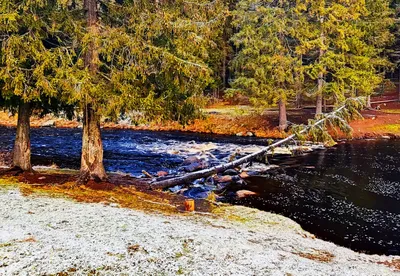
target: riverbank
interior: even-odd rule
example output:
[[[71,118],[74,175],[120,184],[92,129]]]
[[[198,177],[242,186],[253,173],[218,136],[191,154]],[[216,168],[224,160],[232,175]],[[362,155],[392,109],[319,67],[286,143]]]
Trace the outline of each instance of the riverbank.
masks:
[[[139,208],[123,208],[117,203],[89,203],[72,201],[67,192],[64,196],[50,197],[48,193],[38,192],[24,193],[26,185],[2,180],[0,187],[0,214],[3,220],[0,226],[0,274],[59,275],[89,274],[102,275],[132,274],[151,275],[157,274],[172,275],[352,275],[397,275],[400,271],[400,259],[396,257],[361,254],[318,239],[301,229],[298,224],[282,216],[243,207],[215,207],[208,213],[163,212],[157,209],[149,208],[145,211]]]
[[[175,122],[151,122],[147,124],[133,125],[126,121],[120,121],[119,123],[107,122],[102,123],[102,128],[113,129],[124,129],[158,131],[177,131],[197,133],[239,136],[255,136],[265,138],[285,138],[287,134],[279,131],[276,127],[278,120],[278,113],[276,110],[258,111],[248,106],[240,106],[220,105],[205,109],[205,118],[195,120],[191,125],[183,126]],[[383,137],[400,138],[400,103],[394,102],[395,103],[379,104],[379,110],[366,110],[362,112],[364,119],[354,121],[350,124],[353,129],[353,138],[357,139],[370,138],[381,138]],[[48,115],[42,118],[33,117],[31,121],[32,127],[45,127],[76,128],[81,127],[81,124],[75,120],[72,121]],[[288,118],[291,123],[298,124],[305,123],[314,116],[312,109],[288,109]],[[15,127],[17,122],[16,116],[10,116],[4,112],[0,112],[0,126]],[[349,139],[346,135],[340,133],[334,135],[336,139]],[[378,108],[376,103],[373,107]]]

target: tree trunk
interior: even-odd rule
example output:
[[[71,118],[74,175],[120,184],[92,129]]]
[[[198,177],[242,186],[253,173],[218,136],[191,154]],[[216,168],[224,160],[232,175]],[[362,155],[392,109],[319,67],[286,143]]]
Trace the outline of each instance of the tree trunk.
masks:
[[[366,108],[371,109],[372,108],[371,105],[371,96],[369,95],[368,94],[367,99]]]
[[[279,129],[280,131],[284,131],[287,127],[287,117],[286,108],[286,104],[281,98],[279,101]]]
[[[398,81],[399,81],[398,85],[397,89],[398,87],[398,99],[400,102],[400,67],[397,69],[399,70],[398,73],[398,77],[399,77]]]
[[[16,135],[14,147],[13,152],[13,167],[21,169],[24,171],[32,171],[31,160],[30,130],[30,104],[26,102],[21,102],[19,105],[18,115],[18,119]]]
[[[296,108],[301,108],[302,104],[302,97],[301,92],[297,92],[296,95]]]
[[[322,114],[322,104],[323,100],[322,95],[318,94],[317,93],[316,104],[316,115],[318,115]]]
[[[100,121],[100,117],[95,111],[90,104],[87,104],[84,109],[83,129],[82,142],[81,168],[80,171],[80,180],[82,183],[86,182],[91,179],[98,181],[104,181],[107,177],[103,163],[103,147],[101,138]]]
[[[103,147],[101,138],[100,121],[100,116],[94,106],[86,101],[84,104],[84,111],[82,142],[81,165],[79,182],[84,183],[91,179],[98,181],[104,181],[107,177],[103,163]],[[97,0],[84,0],[85,8],[87,12],[87,24],[88,32],[94,37],[98,32]],[[96,76],[98,69],[98,59],[99,61],[98,53],[95,42],[91,42],[85,56],[85,65],[93,77]]]
[[[323,93],[324,77],[324,73],[325,72],[321,71],[318,76],[318,87],[316,101],[316,115],[318,115],[322,114],[322,109]],[[321,58],[324,56],[325,52],[322,47],[324,44],[325,46],[325,35],[323,31],[322,32],[320,36],[321,41],[321,45],[319,51],[319,60],[321,63]],[[320,17],[321,29],[324,22],[324,17]]]

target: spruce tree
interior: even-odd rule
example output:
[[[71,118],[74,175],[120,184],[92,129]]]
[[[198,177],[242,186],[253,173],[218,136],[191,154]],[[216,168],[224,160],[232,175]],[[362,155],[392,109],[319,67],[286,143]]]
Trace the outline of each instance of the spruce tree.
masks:
[[[206,62],[210,56],[209,52],[214,44],[215,35],[213,31],[218,24],[224,5],[216,1],[212,3],[205,1],[135,1],[131,0],[111,1],[86,0],[69,6],[67,10],[69,17],[67,26],[71,26],[67,32],[73,37],[70,45],[75,54],[71,55],[69,68],[64,71],[64,81],[61,86],[69,93],[69,99],[78,101],[84,115],[80,181],[85,182],[90,179],[103,180],[107,178],[103,164],[103,151],[100,128],[101,115],[117,117],[122,114],[134,111],[144,117],[154,119],[174,119],[186,124],[198,114],[196,99],[212,80],[212,72]]]
[[[257,105],[265,106],[278,104],[279,108],[279,129],[283,130],[287,127],[286,108],[287,100],[296,93],[295,89],[296,85],[302,78],[302,65],[300,55],[295,54],[295,49],[297,42],[294,38],[296,24],[292,19],[292,11],[293,7],[291,3],[287,1],[268,1],[244,0],[238,2],[234,15],[234,19],[233,24],[238,28],[238,32],[233,36],[232,40],[239,51],[233,62],[233,68],[235,71],[235,79],[232,84],[232,88],[228,92],[231,96],[236,92],[248,94],[252,102]]]
[[[315,90],[316,102],[316,114],[322,114],[322,98],[330,98],[337,102],[342,102],[347,96],[362,95],[370,95],[384,77],[380,73],[388,64],[382,53],[383,49],[390,39],[389,30],[391,22],[388,1],[384,0],[375,1],[367,0],[348,1],[344,0],[331,1],[323,0],[296,0],[296,17],[299,23],[298,31],[296,35],[300,42],[296,52],[305,56],[307,65],[306,70],[310,78],[317,81],[317,86]]]
[[[13,166],[26,171],[31,171],[30,126],[30,116],[33,108],[47,109],[54,105],[54,98],[59,96],[59,90],[56,83],[57,73],[62,63],[63,50],[61,45],[63,39],[57,31],[56,24],[56,18],[60,19],[58,12],[59,3],[55,1],[38,1],[0,0],[0,37],[1,41],[0,58],[0,87],[3,100],[0,104],[4,108],[18,109],[18,119],[17,130],[13,153]]]

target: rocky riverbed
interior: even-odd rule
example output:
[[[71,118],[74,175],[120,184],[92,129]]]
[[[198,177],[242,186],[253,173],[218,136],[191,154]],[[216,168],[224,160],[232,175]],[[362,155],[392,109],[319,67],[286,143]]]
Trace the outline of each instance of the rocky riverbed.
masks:
[[[220,207],[212,214],[165,215],[138,211],[100,204],[79,203],[67,199],[36,196],[23,196],[16,187],[3,186],[0,190],[0,275],[86,275],[91,273],[95,275],[285,275],[398,275],[400,259],[395,257],[360,254],[318,239],[301,229],[298,224],[284,217],[243,207]]]

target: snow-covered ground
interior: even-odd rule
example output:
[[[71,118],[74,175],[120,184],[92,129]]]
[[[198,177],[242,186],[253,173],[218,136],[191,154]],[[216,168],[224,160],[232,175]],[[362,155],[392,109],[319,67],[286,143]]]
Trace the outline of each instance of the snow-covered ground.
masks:
[[[201,214],[175,215],[170,216],[96,204],[80,203],[65,199],[33,196],[25,197],[15,188],[0,190],[0,275],[50,275],[64,272],[60,275],[129,275],[335,275],[395,275],[396,271],[381,263],[386,261],[391,262],[394,257],[364,255],[315,238],[303,230],[294,222],[284,217],[243,207],[226,207],[221,215],[215,216]]]

